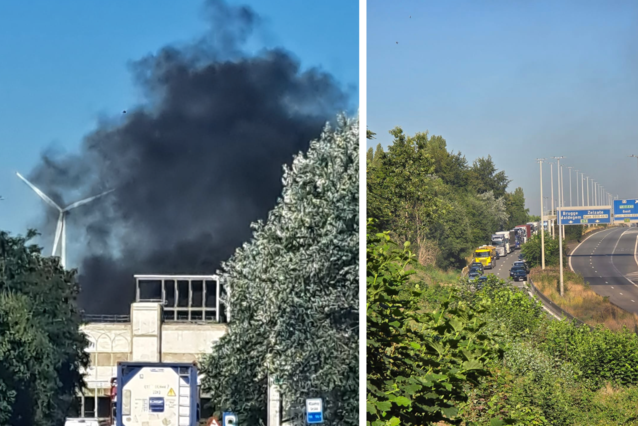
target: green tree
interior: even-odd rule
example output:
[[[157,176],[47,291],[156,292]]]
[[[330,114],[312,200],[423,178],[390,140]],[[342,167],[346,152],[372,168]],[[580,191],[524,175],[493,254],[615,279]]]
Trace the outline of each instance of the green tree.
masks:
[[[448,152],[446,140],[440,136],[434,136],[427,138],[427,132],[422,134],[418,134],[414,137],[420,136],[425,138],[426,146],[426,151],[434,161],[434,173],[447,185],[460,189],[466,189],[468,182],[468,169],[467,160],[459,153]]]
[[[367,152],[367,157],[366,155],[367,162],[368,164],[372,162],[374,158],[374,152],[372,148],[370,147]]]
[[[507,229],[512,229],[516,226],[532,221],[529,216],[529,209],[525,209],[525,199],[523,189],[519,187],[512,193],[505,193],[505,202],[508,216]]]
[[[530,267],[538,266],[542,264],[541,239],[540,233],[531,237],[527,243],[522,246],[522,252],[526,260]],[[545,266],[555,266],[559,265],[559,242],[558,238],[552,239],[546,231],[544,240],[545,244]],[[566,244],[563,244],[563,264],[566,265],[567,259],[567,249]]]
[[[383,157],[385,153],[384,152],[383,148],[380,143],[378,143],[374,155],[373,161],[376,163],[377,163],[382,160]]]
[[[369,206],[369,217],[379,221],[381,228],[391,230],[402,243],[409,240],[415,241],[418,246],[425,241],[427,227],[438,214],[442,213],[441,207],[442,203],[436,192],[438,186],[436,177],[433,173],[434,169],[433,160],[426,152],[426,142],[419,133],[414,137],[409,137],[404,134],[401,128],[397,127],[390,132],[394,136],[394,140],[382,158],[370,171],[368,182]]]
[[[26,237],[12,237],[4,231],[0,233],[0,424],[9,426],[41,426],[53,424],[63,424],[67,413],[77,400],[76,395],[84,386],[82,371],[88,366],[88,356],[85,351],[88,342],[84,334],[80,332],[81,316],[76,303],[79,290],[75,271],[64,271],[56,258],[42,257],[40,248],[26,243],[38,234],[34,231],[29,231]]]
[[[499,198],[504,197],[507,187],[510,181],[506,176],[504,171],[498,172],[490,155],[486,158],[479,158],[474,161],[472,166],[469,171],[469,176],[470,184],[479,194],[491,191],[493,192],[495,198]]]
[[[341,118],[337,129],[326,128],[320,139],[312,142],[308,152],[295,158],[292,167],[284,170],[284,186],[282,196],[265,223],[253,224],[253,239],[241,247],[223,267],[222,277],[228,286],[232,318],[228,333],[213,348],[213,352],[204,362],[203,369],[207,377],[202,386],[211,394],[214,408],[237,411],[243,424],[257,425],[265,420],[267,377],[279,381],[282,399],[293,424],[302,424],[306,398],[323,397],[326,425],[358,425],[358,391],[359,387],[358,330],[359,289],[358,284],[359,132],[358,121]]]

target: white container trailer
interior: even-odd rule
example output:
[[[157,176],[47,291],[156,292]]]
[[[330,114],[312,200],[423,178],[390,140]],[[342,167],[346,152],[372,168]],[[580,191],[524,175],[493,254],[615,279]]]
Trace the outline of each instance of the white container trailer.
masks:
[[[507,250],[504,243],[504,236],[497,233],[498,234],[493,234],[491,238],[492,242],[492,246],[494,246],[500,257],[505,257],[507,253]]]
[[[501,231],[496,233],[496,235],[498,235],[502,236],[503,240],[503,244],[505,248],[506,255],[510,253],[514,250],[514,246],[513,244],[515,241],[515,237],[513,232],[511,231]]]
[[[198,422],[198,391],[197,368],[194,364],[180,363],[120,362],[118,366],[117,382],[118,386],[116,412],[116,426],[145,426],[156,425],[185,426],[196,426]]]

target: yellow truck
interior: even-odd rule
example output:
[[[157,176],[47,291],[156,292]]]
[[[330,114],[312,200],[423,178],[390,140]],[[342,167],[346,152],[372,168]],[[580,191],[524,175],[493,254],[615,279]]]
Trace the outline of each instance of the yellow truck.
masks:
[[[474,262],[479,262],[487,269],[493,269],[495,264],[496,252],[496,248],[492,246],[481,246],[475,250],[474,255]]]

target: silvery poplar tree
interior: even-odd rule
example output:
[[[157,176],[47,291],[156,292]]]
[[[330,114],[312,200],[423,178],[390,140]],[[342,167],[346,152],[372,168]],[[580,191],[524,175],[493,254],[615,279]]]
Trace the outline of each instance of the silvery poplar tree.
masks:
[[[290,167],[284,166],[282,195],[264,223],[253,223],[253,239],[242,246],[223,267],[221,274],[230,291],[227,295],[232,316],[228,333],[214,347],[203,368],[206,378],[203,384],[204,390],[210,393],[215,410],[232,410],[238,413],[241,424],[262,425],[265,419],[268,378],[276,380],[285,408],[285,415],[292,424],[304,424],[305,398],[323,398],[325,425],[358,425],[358,285],[359,121],[340,116],[335,129],[327,125],[319,139],[312,142],[306,154],[298,153]]]

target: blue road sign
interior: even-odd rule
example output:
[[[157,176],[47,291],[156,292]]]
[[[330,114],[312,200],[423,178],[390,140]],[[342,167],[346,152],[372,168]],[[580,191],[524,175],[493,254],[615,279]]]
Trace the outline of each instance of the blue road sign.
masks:
[[[307,424],[319,424],[324,422],[323,417],[323,402],[321,398],[306,399],[306,404]]]
[[[565,210],[559,209],[559,225],[570,225],[593,224],[607,224],[611,223],[611,207],[591,207],[589,208],[566,208]]]
[[[638,222],[638,199],[626,199],[624,200],[614,200],[613,210],[614,212],[614,223],[623,223]]]
[[[222,422],[223,426],[239,425],[238,424],[238,420],[236,414],[229,412],[224,412],[222,415]]]

